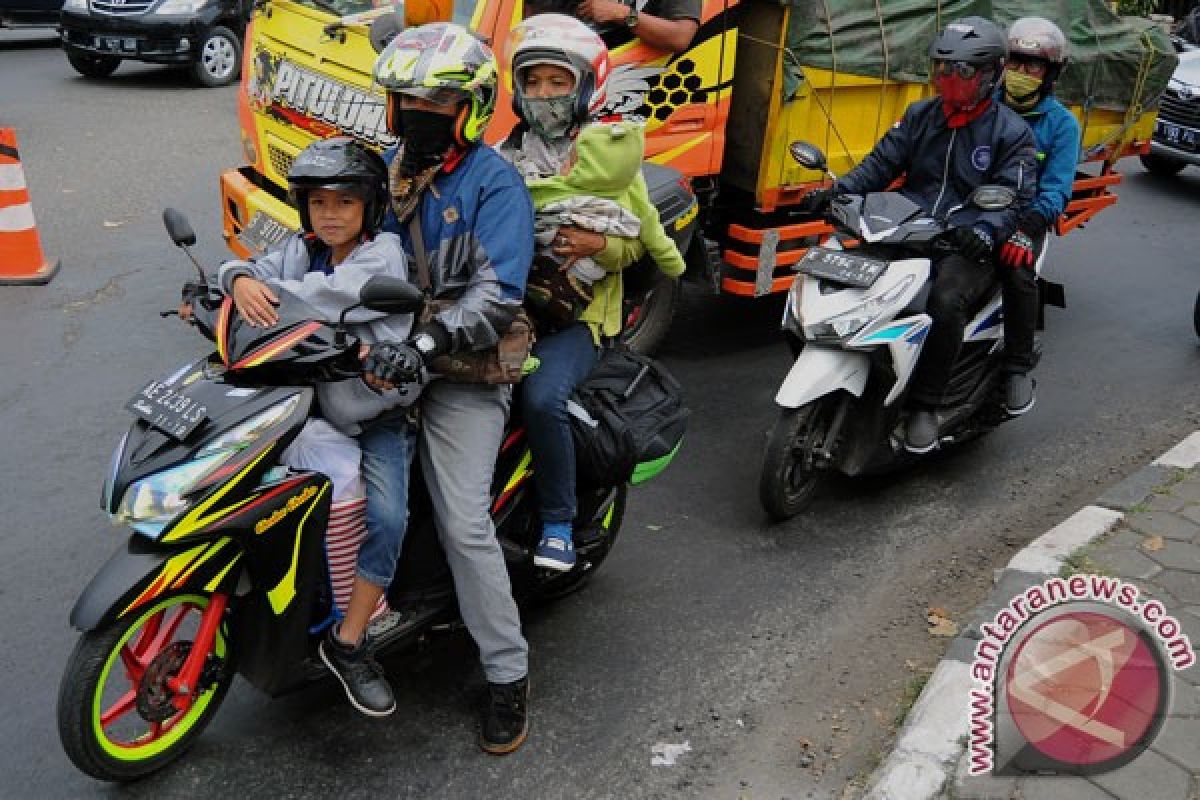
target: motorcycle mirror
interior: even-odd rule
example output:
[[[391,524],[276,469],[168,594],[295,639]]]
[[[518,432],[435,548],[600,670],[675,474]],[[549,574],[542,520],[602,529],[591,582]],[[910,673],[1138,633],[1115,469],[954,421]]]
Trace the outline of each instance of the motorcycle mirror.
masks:
[[[791,156],[796,162],[805,168],[824,172],[827,168],[826,158],[822,151],[813,144],[802,141],[795,141],[789,144],[788,149]]]
[[[369,279],[360,290],[359,297],[362,305],[371,310],[389,313],[414,313],[420,310],[424,303],[424,295],[419,288],[405,280],[389,276],[378,275]]]
[[[1008,187],[995,185],[984,185],[977,188],[970,197],[970,203],[977,208],[987,211],[997,211],[1006,209],[1013,205],[1016,199],[1016,191]]]
[[[381,53],[391,41],[397,35],[403,30],[403,21],[399,14],[392,10],[381,15],[371,22],[368,31],[368,39],[376,53]]]
[[[181,212],[172,208],[166,208],[163,213],[164,224],[172,241],[178,246],[193,246],[196,242],[196,236],[186,216]]]

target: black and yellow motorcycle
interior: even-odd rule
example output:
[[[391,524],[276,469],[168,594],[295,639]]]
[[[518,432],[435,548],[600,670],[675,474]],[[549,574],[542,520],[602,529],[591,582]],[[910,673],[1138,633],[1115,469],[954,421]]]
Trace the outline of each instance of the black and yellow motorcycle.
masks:
[[[77,601],[69,620],[82,634],[66,666],[57,703],[58,728],[65,751],[77,768],[100,780],[125,781],[144,776],[176,758],[199,736],[218,708],[236,673],[269,695],[278,696],[329,674],[314,652],[324,627],[333,617],[324,541],[333,485],[324,474],[284,467],[278,458],[313,413],[313,381],[358,374],[358,342],[338,325],[290,316],[281,306],[279,323],[266,329],[243,324],[230,298],[196,283],[193,323],[216,344],[216,352],[145,386],[126,406],[136,418],[115,450],[104,487],[103,506],[113,520],[133,529],[127,541],[99,571]],[[521,421],[511,419],[494,472],[492,513],[518,601],[554,598],[579,588],[606,557],[617,537],[625,506],[625,485],[580,491],[576,533],[577,565],[568,573],[548,573],[532,565],[540,527],[532,494],[532,463]],[[375,637],[379,653],[402,648],[437,626],[453,626],[457,621],[453,582],[437,539],[416,463],[411,492],[409,530],[388,600],[401,622]],[[415,312],[422,301],[420,291],[403,281],[376,278],[362,290],[363,306],[392,313]],[[169,210],[164,216],[173,241],[186,250],[196,239],[183,216]]]

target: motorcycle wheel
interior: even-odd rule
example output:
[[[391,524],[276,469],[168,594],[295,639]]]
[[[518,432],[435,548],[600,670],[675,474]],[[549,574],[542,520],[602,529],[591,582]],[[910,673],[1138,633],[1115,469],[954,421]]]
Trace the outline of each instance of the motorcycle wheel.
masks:
[[[624,328],[621,338],[632,350],[644,355],[653,355],[665,339],[673,321],[681,290],[680,282],[655,270],[654,275],[647,286],[627,289],[623,304]]]
[[[60,687],[57,712],[60,739],[70,760],[82,771],[99,780],[121,782],[139,778],[157,770],[183,753],[201,733],[217,710],[234,677],[232,652],[224,626],[218,628],[209,662],[200,679],[209,685],[182,710],[173,705],[176,696],[166,685],[167,679],[176,675],[187,654],[209,598],[200,594],[179,594],[162,598],[145,610],[82,635],[68,661]]]
[[[759,485],[760,502],[773,521],[783,521],[796,515],[806,508],[822,484],[826,473],[817,466],[811,448],[814,441],[823,441],[836,407],[836,399],[827,396],[795,409],[783,409],[769,435]]]
[[[586,564],[577,564],[571,571],[549,578],[542,586],[538,594],[539,598],[544,601],[557,600],[582,588],[588,582],[611,551],[618,537],[625,512],[628,487],[624,483],[614,489],[615,495],[613,501],[599,522],[608,531],[601,545],[589,552]]]

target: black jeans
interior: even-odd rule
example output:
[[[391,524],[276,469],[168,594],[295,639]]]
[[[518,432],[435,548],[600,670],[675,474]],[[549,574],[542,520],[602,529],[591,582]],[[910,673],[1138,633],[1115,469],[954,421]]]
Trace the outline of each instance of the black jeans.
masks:
[[[996,262],[1002,284],[1005,345],[1005,372],[1026,375],[1033,367],[1034,340],[1039,311],[1039,294],[1036,274],[1033,267],[1013,268]],[[1045,247],[1046,233],[1034,238],[1035,260]]]

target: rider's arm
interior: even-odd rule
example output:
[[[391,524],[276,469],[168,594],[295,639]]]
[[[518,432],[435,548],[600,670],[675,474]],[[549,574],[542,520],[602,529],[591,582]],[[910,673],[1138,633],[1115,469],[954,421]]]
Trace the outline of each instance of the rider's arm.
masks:
[[[297,279],[272,281],[272,285],[282,292],[286,292],[307,304],[323,319],[337,320],[345,308],[359,303],[359,293],[363,285],[373,276],[382,275],[407,278],[407,261],[399,239],[395,234],[381,233],[355,250],[352,256],[336,266],[329,275],[319,271],[308,271]],[[387,316],[387,314],[360,308],[348,313],[346,320],[353,323],[367,322]]]
[[[684,260],[676,244],[665,231],[658,210],[651,201],[642,176],[639,172],[635,179],[632,198],[633,211],[642,223],[639,238],[661,271],[666,275],[673,278],[683,274],[686,267]]]
[[[910,106],[900,121],[891,128],[857,167],[837,180],[835,189],[838,193],[861,194],[884,190],[909,169],[916,141],[914,131],[915,119],[914,106]]]
[[[465,290],[453,305],[437,313],[435,318],[448,335],[448,347],[452,352],[484,350],[495,344],[512,323],[521,305],[533,253],[534,233],[532,201],[523,181],[511,166],[503,163],[503,168],[480,176],[479,201],[472,228],[463,234],[464,242],[446,242],[447,253],[459,248],[467,262],[468,282]]]
[[[612,235],[606,235],[604,247],[592,256],[593,260],[607,272],[619,272],[638,259],[644,254],[645,249],[639,239]]]
[[[975,224],[984,223],[989,229],[994,242],[1002,242],[1014,233],[1021,215],[1032,206],[1037,191],[1036,166],[1036,151],[1032,134],[1028,126],[1022,122],[1019,126],[1015,125],[1003,129],[994,148],[994,167],[988,182],[1012,188],[1017,192],[1017,202],[1006,209],[995,211],[979,211]]]
[[[1038,178],[1038,194],[1030,211],[1039,215],[1047,228],[1053,226],[1071,198],[1080,146],[1080,129],[1074,115],[1062,108],[1051,120],[1051,139],[1043,149],[1044,158]]]
[[[294,235],[289,237],[279,246],[262,256],[249,260],[230,260],[221,265],[218,274],[218,285],[227,294],[231,293],[234,280],[243,274],[264,282],[283,277],[285,273],[284,266],[288,258],[298,257],[300,253],[307,255],[299,235]]]

